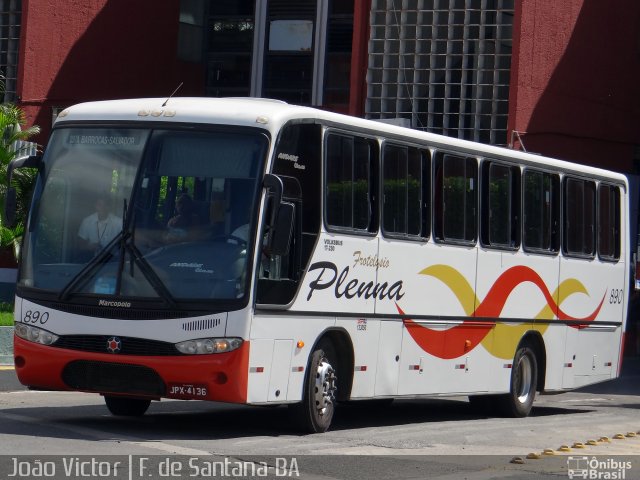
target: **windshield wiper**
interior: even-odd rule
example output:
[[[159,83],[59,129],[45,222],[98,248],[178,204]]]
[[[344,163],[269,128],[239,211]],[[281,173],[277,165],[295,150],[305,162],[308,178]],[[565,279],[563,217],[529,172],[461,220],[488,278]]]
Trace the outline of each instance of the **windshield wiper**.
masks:
[[[59,301],[66,301],[71,293],[80,285],[88,280],[97,269],[113,257],[111,250],[118,242],[120,242],[124,234],[121,230],[100,252],[100,253],[87,263],[72,279],[61,291],[58,297]]]
[[[145,259],[141,253],[135,246],[135,215],[136,209],[134,205],[130,214],[131,218],[124,221],[127,210],[126,199],[124,204],[123,225],[123,232],[126,224],[130,229],[123,235],[120,245],[120,255],[116,280],[116,293],[120,293],[125,264],[125,255],[127,251],[130,253],[133,261],[130,261],[130,276],[134,276],[133,260],[137,265],[143,275],[161,299],[163,299],[171,309],[177,309],[177,304],[170,292],[156,273]]]
[[[146,279],[161,299],[165,301],[169,308],[176,309],[177,303],[162,281],[133,243],[135,228],[134,221],[126,222],[123,214],[123,228],[99,253],[82,268],[62,290],[58,296],[59,301],[66,301],[72,293],[85,284],[95,273],[101,267],[114,257],[113,249],[118,245],[120,254],[116,279],[116,287],[115,292],[119,295],[125,263],[125,252],[130,252],[136,264]],[[127,222],[130,228],[127,232],[126,228]],[[133,266],[131,274],[133,275]]]

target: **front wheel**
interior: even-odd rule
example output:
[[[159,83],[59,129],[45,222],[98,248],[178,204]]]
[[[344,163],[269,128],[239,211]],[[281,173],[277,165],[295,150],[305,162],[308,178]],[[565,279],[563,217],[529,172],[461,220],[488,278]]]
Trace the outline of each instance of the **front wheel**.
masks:
[[[523,344],[516,352],[512,367],[510,393],[499,396],[498,406],[502,414],[513,417],[524,417],[530,414],[534,400],[537,386],[538,372],[537,361],[535,353],[531,347]]]
[[[104,398],[107,407],[112,414],[118,416],[142,416],[150,406],[151,400],[114,396],[105,396]]]
[[[311,356],[303,390],[303,398],[302,402],[289,407],[294,421],[299,427],[311,433],[319,433],[327,431],[331,424],[335,410],[337,382],[336,371],[336,358],[332,344],[328,342],[322,342],[313,352]]]

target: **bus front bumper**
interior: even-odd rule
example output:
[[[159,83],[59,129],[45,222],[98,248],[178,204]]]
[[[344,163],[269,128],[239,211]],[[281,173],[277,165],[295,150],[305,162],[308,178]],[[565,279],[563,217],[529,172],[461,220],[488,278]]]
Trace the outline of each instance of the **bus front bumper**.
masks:
[[[205,355],[163,356],[140,356],[96,353],[65,349],[33,343],[14,335],[14,359],[16,374],[21,383],[34,389],[51,390],[72,390],[133,397],[195,399],[237,403],[246,403],[248,375],[249,342],[245,341],[238,349],[231,352]]]

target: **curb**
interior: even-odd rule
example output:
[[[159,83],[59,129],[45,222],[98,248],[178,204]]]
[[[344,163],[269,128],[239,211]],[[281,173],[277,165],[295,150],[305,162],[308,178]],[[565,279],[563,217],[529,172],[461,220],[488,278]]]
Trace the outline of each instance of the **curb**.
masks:
[[[0,365],[13,365],[13,333],[14,327],[10,326],[0,327]]]

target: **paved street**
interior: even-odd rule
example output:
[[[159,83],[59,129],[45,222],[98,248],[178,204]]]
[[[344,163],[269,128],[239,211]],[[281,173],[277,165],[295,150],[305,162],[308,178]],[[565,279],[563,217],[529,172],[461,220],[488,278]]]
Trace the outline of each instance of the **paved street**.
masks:
[[[26,391],[17,386],[13,370],[0,370],[0,381],[5,391],[0,393],[0,443],[4,455],[132,455],[164,457],[214,455],[231,458],[244,458],[255,455],[277,456],[288,455],[304,460],[306,473],[317,475],[303,478],[372,478],[363,473],[374,464],[377,472],[395,472],[397,478],[424,478],[427,471],[434,478],[459,478],[462,471],[466,478],[544,478],[566,472],[567,460],[560,456],[526,459],[527,454],[557,448],[607,437],[612,440],[582,449],[574,448],[564,454],[588,456],[640,455],[640,436],[614,439],[614,435],[640,431],[640,364],[636,361],[625,364],[623,377],[615,381],[560,395],[542,396],[537,400],[531,417],[520,419],[488,418],[473,411],[465,398],[400,400],[387,407],[362,404],[340,406],[333,430],[317,435],[300,435],[289,427],[286,408],[249,407],[198,402],[166,401],[154,403],[145,417],[136,420],[110,417],[99,395]],[[638,461],[636,474],[626,478],[640,478],[640,465]],[[523,459],[523,464],[510,463],[515,456]]]

